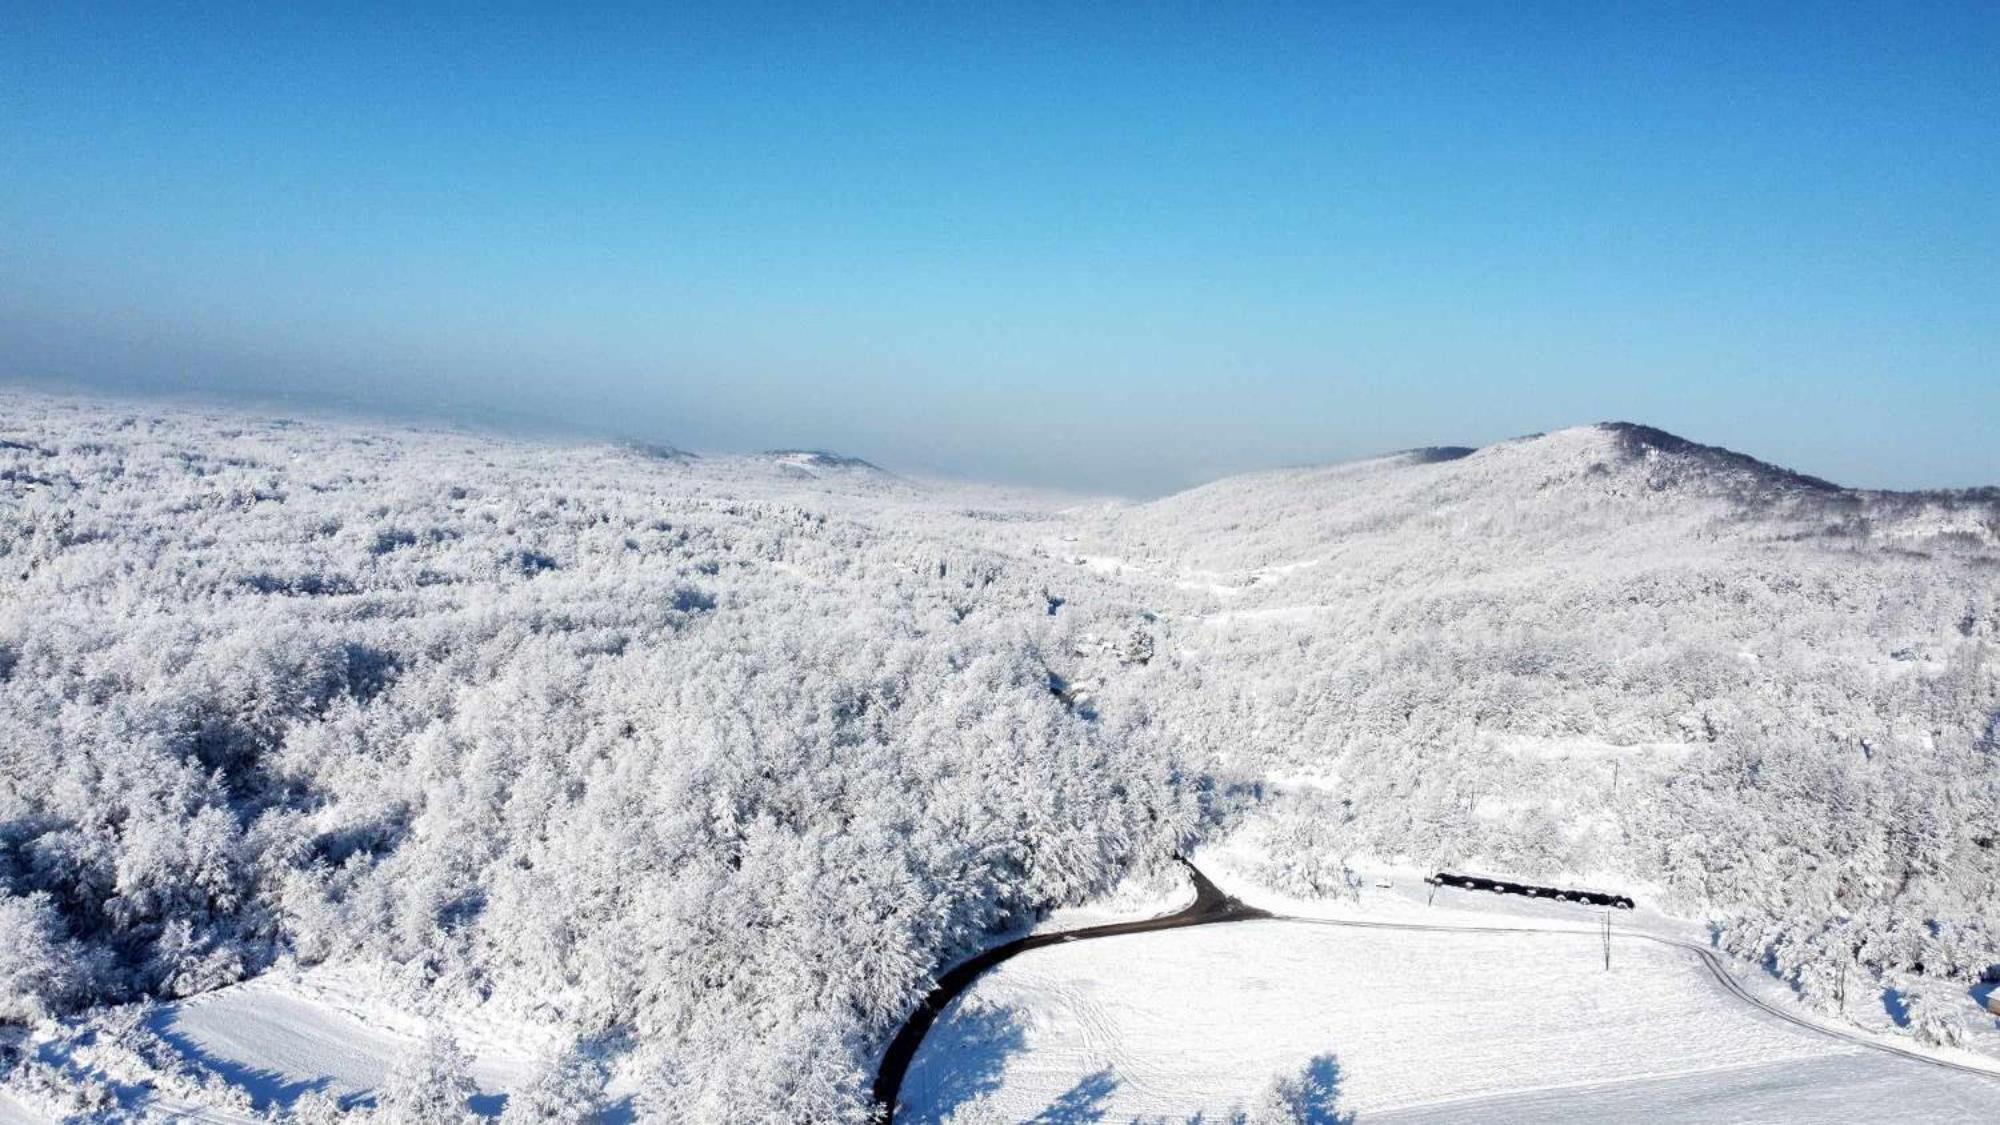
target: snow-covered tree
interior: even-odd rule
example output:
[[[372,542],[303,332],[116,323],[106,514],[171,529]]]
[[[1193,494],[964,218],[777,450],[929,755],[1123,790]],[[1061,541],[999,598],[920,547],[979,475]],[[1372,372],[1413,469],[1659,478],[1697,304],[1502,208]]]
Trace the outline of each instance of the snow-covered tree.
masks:
[[[24,897],[0,896],[0,1022],[29,1023],[69,1010],[92,997],[94,983],[88,955],[67,939],[63,920],[46,892],[37,892]]]
[[[434,1026],[397,1061],[385,1080],[375,1109],[379,1119],[389,1125],[461,1125],[479,1120],[468,1103],[479,1091],[470,1074],[471,1059],[448,1032]]]
[[[599,1058],[574,1044],[541,1058],[528,1084],[509,1094],[501,1120],[511,1125],[541,1122],[574,1125],[595,1121],[608,1106],[605,1090],[609,1077],[607,1068]]]

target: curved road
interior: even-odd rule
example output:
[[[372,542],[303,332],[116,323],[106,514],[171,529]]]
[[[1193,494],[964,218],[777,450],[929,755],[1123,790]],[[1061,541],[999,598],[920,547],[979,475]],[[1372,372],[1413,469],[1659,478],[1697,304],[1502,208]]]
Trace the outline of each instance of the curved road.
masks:
[[[1247,905],[1225,894],[1182,857],[1175,857],[1187,867],[1197,893],[1194,902],[1180,912],[1156,918],[1033,935],[995,946],[946,972],[894,1037],[878,1070],[872,1093],[887,1122],[892,1121],[904,1076],[925,1035],[946,1006],[988,968],[1027,950],[1079,940],[1211,924],[1261,919],[1346,928],[1469,933],[1597,935],[1600,931],[1578,927],[1546,926],[1513,926],[1322,919],[1278,915]],[[1770,1016],[1809,1031],[1927,1065],[2000,1080],[2000,1072],[1946,1060],[1883,1042],[1867,1034],[1814,1022],[1753,995],[1730,974],[1715,950],[1694,942],[1629,930],[1613,929],[1614,937],[1644,940],[1694,953],[1724,990]]]
[[[1189,871],[1197,894],[1192,904],[1175,914],[1136,921],[1101,925],[1060,932],[1035,934],[996,946],[948,970],[910,1016],[890,1044],[878,1070],[873,1089],[874,1100],[884,1111],[884,1121],[892,1121],[904,1075],[925,1035],[946,1006],[988,968],[1027,950],[1073,941],[1185,927],[1274,917],[1226,895],[1182,857],[1176,857]]]

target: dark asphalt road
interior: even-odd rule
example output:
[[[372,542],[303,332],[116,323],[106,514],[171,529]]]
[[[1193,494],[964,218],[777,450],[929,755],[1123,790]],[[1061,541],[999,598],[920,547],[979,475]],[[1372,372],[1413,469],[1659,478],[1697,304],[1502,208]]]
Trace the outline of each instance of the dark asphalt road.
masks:
[[[910,1016],[891,1043],[881,1063],[873,1089],[874,1100],[884,1111],[884,1121],[892,1121],[904,1076],[925,1035],[946,1006],[987,969],[1027,950],[1076,941],[1186,927],[1272,917],[1267,912],[1248,906],[1225,894],[1183,858],[1197,892],[1194,902],[1180,912],[1156,918],[1082,928],[1075,930],[1031,935],[993,947],[947,971]]]

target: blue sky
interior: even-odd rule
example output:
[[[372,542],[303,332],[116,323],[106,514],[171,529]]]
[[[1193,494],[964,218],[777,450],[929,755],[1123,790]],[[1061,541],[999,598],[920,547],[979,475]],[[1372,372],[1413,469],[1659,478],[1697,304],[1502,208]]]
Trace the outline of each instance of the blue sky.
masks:
[[[908,468],[1146,495],[1238,470],[1428,444],[1467,444],[1612,417],[1642,421],[1850,483],[1893,487],[2000,483],[2000,5],[1148,5],[732,6],[587,13],[498,5],[49,6],[18,0],[0,8],[0,377],[616,433],[714,450],[823,445]]]

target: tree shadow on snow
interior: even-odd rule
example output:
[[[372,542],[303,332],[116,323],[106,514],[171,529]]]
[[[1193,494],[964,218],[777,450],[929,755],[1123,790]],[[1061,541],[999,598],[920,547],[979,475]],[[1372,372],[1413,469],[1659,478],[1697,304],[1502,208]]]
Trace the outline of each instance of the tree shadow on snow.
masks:
[[[1342,1111],[1339,1106],[1342,1075],[1336,1054],[1329,1052],[1312,1058],[1294,1075],[1276,1077],[1254,1110],[1237,1109],[1220,1119],[1215,1125],[1257,1125],[1274,1120],[1311,1125],[1354,1125],[1357,1119],[1355,1113]],[[1199,1113],[1185,1120],[1184,1125],[1210,1125],[1207,1116]]]
[[[1329,1051],[1310,1060],[1303,1069],[1300,1095],[1296,1103],[1299,1113],[1298,1120],[1309,1125],[1353,1125],[1355,1114],[1341,1111],[1338,1104],[1342,1077],[1337,1055]]]
[[[1885,1011],[1898,1028],[1907,1028],[1910,1022],[1907,1002],[1900,991],[1894,988],[1885,988],[1882,993],[1882,1003]]]
[[[986,1006],[970,1011],[961,1003],[932,1028],[913,1063],[913,1073],[921,1066],[928,1081],[929,1105],[909,1120],[938,1120],[998,1089],[1009,1057],[1025,1049],[1025,1035],[1016,1012],[1006,1007]]]
[[[192,1064],[201,1069],[215,1073],[231,1084],[248,1092],[257,1110],[289,1109],[305,1093],[322,1091],[331,1083],[328,1077],[295,1080],[276,1070],[254,1067],[210,1053],[197,1042],[178,1030],[179,1012],[173,1008],[164,1008],[145,1019],[144,1026]]]
[[[1992,1005],[1992,999],[1996,993],[2000,993],[2000,981],[1983,981],[1968,990],[1968,994],[1974,1003],[1981,1011],[1992,1015],[1996,1026],[2000,1026],[2000,1013],[1996,1013]]]
[[[1117,1088],[1118,1082],[1111,1069],[1105,1068],[1086,1076],[1029,1120],[1032,1125],[1069,1125],[1101,1121],[1106,1115],[1105,1103]]]

